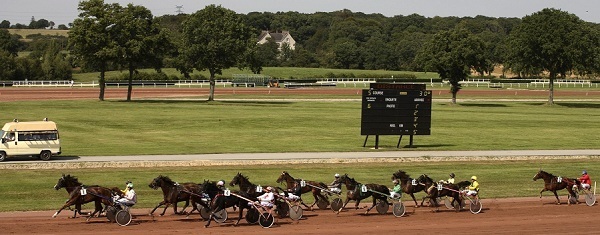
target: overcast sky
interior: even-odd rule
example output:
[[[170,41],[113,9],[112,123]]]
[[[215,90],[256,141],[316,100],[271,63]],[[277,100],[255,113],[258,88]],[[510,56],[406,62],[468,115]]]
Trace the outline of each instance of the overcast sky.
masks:
[[[106,3],[119,2],[123,7],[129,3],[136,5],[143,5],[151,11],[155,17],[167,14],[176,14],[177,6],[182,6],[181,11],[188,14],[203,9],[206,5],[213,4],[220,5],[238,13],[259,12],[297,11],[302,13],[329,12],[348,9],[354,12],[375,13],[380,13],[386,16],[418,14],[428,17],[439,16],[456,16],[460,17],[481,15],[493,17],[522,17],[549,7],[560,9],[576,15],[586,21],[600,23],[600,1],[594,0],[276,0],[223,0],[217,1],[193,0],[105,0]],[[0,0],[0,20],[9,20],[13,25],[17,23],[29,24],[32,16],[37,20],[42,19],[53,21],[58,25],[71,23],[77,16],[78,12],[77,7],[80,0]]]

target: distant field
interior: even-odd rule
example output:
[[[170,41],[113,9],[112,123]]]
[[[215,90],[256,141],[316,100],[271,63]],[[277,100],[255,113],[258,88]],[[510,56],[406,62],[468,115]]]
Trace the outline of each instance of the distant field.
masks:
[[[45,35],[52,35],[63,36],[68,37],[68,34],[69,30],[46,29],[45,29],[8,29],[8,31],[12,34],[16,34],[21,35],[24,39],[28,35],[38,34]]]

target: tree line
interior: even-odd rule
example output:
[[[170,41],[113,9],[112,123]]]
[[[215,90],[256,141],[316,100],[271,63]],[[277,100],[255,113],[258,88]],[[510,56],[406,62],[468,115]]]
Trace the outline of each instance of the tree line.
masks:
[[[172,67],[177,68],[186,79],[195,70],[209,70],[212,79],[226,68],[233,67],[248,68],[255,73],[260,73],[263,66],[314,67],[352,69],[426,71],[438,72],[442,78],[450,80],[454,94],[460,90],[459,80],[466,78],[474,71],[479,76],[489,75],[498,64],[519,77],[549,76],[552,82],[558,76],[566,77],[572,75],[594,77],[599,73],[600,25],[583,21],[573,14],[555,9],[545,9],[522,18],[462,17],[437,17],[429,18],[415,14],[404,16],[387,17],[380,14],[367,14],[346,10],[308,14],[293,12],[253,12],[242,15],[213,4],[193,14],[167,15],[155,17],[144,6],[108,4],[101,0],[80,1],[79,7],[80,15],[73,23],[69,33],[68,44],[59,50],[69,50],[58,58],[48,56],[48,60],[67,64],[85,71],[99,71],[102,85],[105,71],[120,69],[128,69],[130,81],[138,69]],[[274,32],[289,31],[297,42],[295,50],[284,44],[280,50],[274,41],[260,45],[256,45],[257,37],[264,30]],[[0,55],[0,60],[9,60],[14,54],[11,49]],[[5,36],[1,33],[0,40],[11,40],[7,45],[15,44],[13,36]],[[46,46],[43,50],[54,50],[55,46]],[[23,80],[13,72],[13,80]]]

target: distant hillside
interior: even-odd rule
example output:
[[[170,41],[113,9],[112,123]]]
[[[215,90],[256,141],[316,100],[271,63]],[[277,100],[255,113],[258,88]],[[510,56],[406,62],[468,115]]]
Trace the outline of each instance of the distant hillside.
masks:
[[[69,30],[46,29],[8,29],[8,31],[12,34],[16,34],[20,35],[24,38],[26,38],[28,34],[29,35],[37,34],[46,35],[52,35],[63,36],[68,37],[68,34]]]

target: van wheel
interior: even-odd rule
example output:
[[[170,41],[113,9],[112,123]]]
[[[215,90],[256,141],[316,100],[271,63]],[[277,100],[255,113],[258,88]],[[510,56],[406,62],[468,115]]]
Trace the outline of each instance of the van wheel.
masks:
[[[7,160],[6,159],[6,153],[1,151],[0,152],[0,162]]]
[[[42,151],[39,157],[40,157],[41,160],[46,161],[50,160],[51,156],[51,152],[49,151]]]

